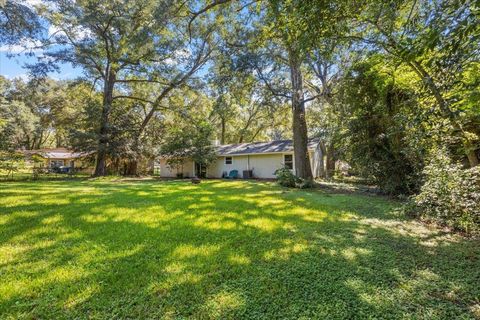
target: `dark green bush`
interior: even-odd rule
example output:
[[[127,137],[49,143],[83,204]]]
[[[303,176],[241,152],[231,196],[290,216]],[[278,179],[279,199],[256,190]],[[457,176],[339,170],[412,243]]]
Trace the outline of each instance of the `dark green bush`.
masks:
[[[480,233],[480,167],[476,167],[468,169],[464,169],[461,164],[452,163],[449,157],[445,151],[439,151],[435,155],[431,163],[427,165],[423,171],[425,180],[419,194],[413,197],[413,208],[415,213],[419,216],[472,234],[476,234]]]
[[[297,178],[291,171],[291,170],[287,168],[284,168],[276,170],[275,174],[277,179],[277,181],[281,186],[286,187],[293,188],[296,186]]]
[[[277,178],[277,182],[282,186],[292,188],[296,188],[305,189],[314,187],[314,183],[313,180],[300,178],[294,175],[290,169],[286,168],[281,168],[283,169],[278,169],[275,173],[275,174]]]

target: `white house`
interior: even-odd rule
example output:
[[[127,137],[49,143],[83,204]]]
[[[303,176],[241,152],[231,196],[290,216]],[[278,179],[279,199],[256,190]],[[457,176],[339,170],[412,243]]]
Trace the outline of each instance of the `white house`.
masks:
[[[168,166],[165,158],[159,159],[160,177],[194,177],[221,178],[229,175],[232,170],[237,170],[240,178],[246,178],[250,177],[255,178],[270,179],[275,178],[275,170],[285,167],[295,170],[293,146],[292,140],[278,140],[274,141],[223,145],[216,146],[217,160],[206,168],[190,160],[186,160],[185,163],[177,168],[172,168]],[[316,176],[319,156],[318,141],[312,140],[308,146],[313,175]]]

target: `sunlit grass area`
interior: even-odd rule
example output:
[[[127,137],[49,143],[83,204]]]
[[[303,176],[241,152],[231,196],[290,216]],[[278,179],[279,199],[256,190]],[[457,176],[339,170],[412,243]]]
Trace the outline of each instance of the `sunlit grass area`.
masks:
[[[433,319],[474,318],[480,316],[480,247],[478,241],[464,239],[404,218],[395,212],[396,203],[383,198],[350,194],[328,194],[321,191],[284,190],[271,183],[235,181],[204,181],[199,186],[184,182],[125,181],[69,181],[0,183],[0,319],[121,318],[269,319],[330,318],[414,318]]]

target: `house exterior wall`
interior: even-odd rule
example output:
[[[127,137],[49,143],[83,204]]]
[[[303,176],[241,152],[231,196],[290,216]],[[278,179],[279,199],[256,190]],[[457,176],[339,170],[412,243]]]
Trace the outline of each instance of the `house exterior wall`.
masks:
[[[63,165],[66,166],[70,166],[70,165],[73,160],[74,164],[74,168],[89,168],[90,164],[87,162],[79,158],[63,159],[65,158],[59,159],[61,158],[45,158],[41,157],[41,158],[43,162],[35,164],[39,167],[50,168],[53,161],[63,161]]]
[[[207,169],[207,178],[221,178],[224,172],[228,173],[233,170],[237,170],[240,178],[243,176],[243,170],[253,170],[253,178],[270,179],[274,179],[276,170],[284,167],[284,155],[287,154],[293,155],[292,151],[287,153],[263,154],[259,154],[232,156],[232,164],[225,164],[225,156],[218,156],[216,160]],[[182,172],[184,177],[194,177],[194,163],[190,160],[186,161],[182,168],[175,169],[168,166],[165,159],[159,159],[160,177],[173,178],[177,178],[177,173]],[[310,151],[309,155],[313,172],[314,165],[314,151]],[[292,167],[295,167],[294,162]]]
[[[207,177],[212,178],[221,178],[224,172],[228,173],[232,170],[238,170],[238,171],[241,178],[244,170],[253,170],[253,177],[256,178],[270,179],[275,178],[275,171],[283,167],[283,153],[278,153],[276,154],[258,154],[250,155],[232,156],[232,164],[225,164],[225,156],[219,156],[215,162],[208,167],[207,172]],[[284,153],[288,155],[293,153]]]
[[[194,175],[194,165],[192,160],[186,160],[183,165],[177,168],[171,168],[167,163],[166,159],[161,159],[157,162],[159,163],[160,171],[160,175],[161,177],[172,178],[176,178],[178,173],[182,173],[184,178],[185,177],[193,177]]]

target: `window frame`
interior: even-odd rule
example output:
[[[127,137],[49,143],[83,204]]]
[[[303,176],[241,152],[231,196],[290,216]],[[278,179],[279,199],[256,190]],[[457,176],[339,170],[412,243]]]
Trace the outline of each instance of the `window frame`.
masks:
[[[65,166],[65,161],[60,159],[58,160],[50,160],[50,168],[54,168],[58,167]],[[61,165],[57,165],[60,163],[61,163]]]
[[[283,163],[284,167],[290,170],[293,170],[294,166],[294,159],[293,154],[283,154]],[[288,156],[292,159],[287,161],[286,158]]]
[[[224,159],[224,164],[227,165],[233,165],[233,157],[231,156],[225,156]],[[230,159],[230,163],[227,163],[227,158],[228,158]]]

